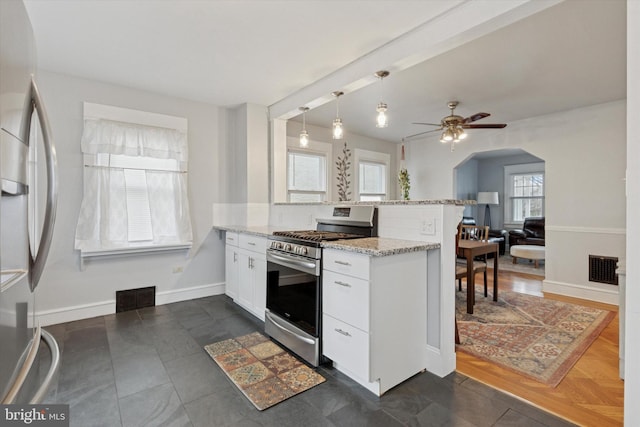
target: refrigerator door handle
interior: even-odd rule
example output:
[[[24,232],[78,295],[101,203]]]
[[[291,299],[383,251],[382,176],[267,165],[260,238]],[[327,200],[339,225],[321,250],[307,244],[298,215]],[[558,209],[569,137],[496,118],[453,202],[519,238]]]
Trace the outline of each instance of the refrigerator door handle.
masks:
[[[30,107],[26,122],[30,124],[34,109],[37,111],[44,144],[45,159],[47,174],[47,194],[44,221],[42,232],[35,257],[31,253],[30,260],[30,278],[29,282],[32,291],[36,288],[41,277],[49,251],[52,239],[56,213],[58,189],[57,182],[57,166],[56,153],[52,138],[52,134],[47,113],[42,101],[38,88],[32,76],[30,93],[31,91],[32,109]]]
[[[49,348],[51,355],[51,364],[48,372],[41,384],[29,403],[32,404],[38,404],[42,402],[49,388],[53,378],[59,368],[60,354],[59,347],[54,337],[50,333],[43,329],[41,331],[42,339]]]
[[[34,336],[25,357],[23,359],[22,363],[12,379],[12,384],[0,403],[5,404],[13,404],[27,377],[32,366],[39,349],[41,334],[41,329],[39,325],[35,331]]]

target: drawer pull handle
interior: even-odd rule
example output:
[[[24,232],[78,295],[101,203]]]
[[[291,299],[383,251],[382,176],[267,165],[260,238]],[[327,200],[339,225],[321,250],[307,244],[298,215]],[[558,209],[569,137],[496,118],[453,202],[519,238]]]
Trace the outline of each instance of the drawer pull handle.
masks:
[[[256,246],[256,243],[252,242],[248,242],[248,245],[252,246]]]
[[[350,287],[352,286],[348,283],[340,281],[334,281],[335,284],[346,287]]]
[[[351,337],[351,334],[347,332],[342,330],[342,329],[335,328],[335,331],[345,336]]]
[[[230,237],[227,237],[227,240],[232,241],[234,241],[234,238]]]
[[[337,265],[338,264],[346,266],[351,266],[351,263],[344,261],[336,260],[334,261]]]

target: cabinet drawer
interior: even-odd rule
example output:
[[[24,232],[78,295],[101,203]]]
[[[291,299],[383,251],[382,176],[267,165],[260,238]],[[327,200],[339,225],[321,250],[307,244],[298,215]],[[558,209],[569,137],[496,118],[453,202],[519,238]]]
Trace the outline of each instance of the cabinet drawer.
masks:
[[[227,245],[238,246],[239,238],[239,233],[235,232],[226,231],[225,236],[226,234],[226,243]]]
[[[369,282],[365,280],[329,271],[326,271],[323,276],[323,312],[354,326],[366,332],[369,332]]]
[[[240,248],[246,249],[250,251],[261,253],[266,256],[267,242],[266,238],[254,235],[246,234],[239,234],[239,244]]]
[[[366,255],[337,250],[325,250],[323,253],[323,263],[324,269],[335,272],[349,275],[355,277],[361,278],[365,280],[369,280],[369,257]]]
[[[352,326],[338,320],[328,315],[323,315],[323,354],[331,359],[345,369],[352,372],[356,376],[364,380],[369,381],[369,335],[366,333]]]

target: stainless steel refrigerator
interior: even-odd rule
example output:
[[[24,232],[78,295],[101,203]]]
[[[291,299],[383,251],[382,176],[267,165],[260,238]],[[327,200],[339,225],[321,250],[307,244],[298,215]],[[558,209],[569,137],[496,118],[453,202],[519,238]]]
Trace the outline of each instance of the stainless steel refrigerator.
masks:
[[[36,57],[33,32],[22,0],[0,0],[0,170],[1,186],[0,209],[0,263],[1,273],[0,296],[0,403],[39,403],[44,396],[58,366],[59,352],[56,340],[39,326],[35,317],[38,287],[50,246],[55,218],[57,188],[56,183],[56,159],[46,112],[41,100],[34,77]],[[39,366],[40,359],[48,361],[48,368]]]

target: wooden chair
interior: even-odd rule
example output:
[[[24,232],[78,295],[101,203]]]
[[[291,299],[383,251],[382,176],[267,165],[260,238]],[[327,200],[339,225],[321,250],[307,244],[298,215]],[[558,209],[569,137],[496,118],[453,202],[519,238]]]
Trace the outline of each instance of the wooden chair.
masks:
[[[456,243],[456,251],[457,253],[458,243],[461,240],[472,240],[487,241],[489,237],[489,226],[464,225],[460,224],[458,227],[458,233]],[[484,284],[484,296],[488,297],[487,265],[487,257],[485,254],[482,261],[476,260],[473,261],[473,275],[479,272],[483,272]],[[456,278],[458,282],[459,291],[461,291],[461,279],[466,277],[466,259],[460,258],[456,265]]]

